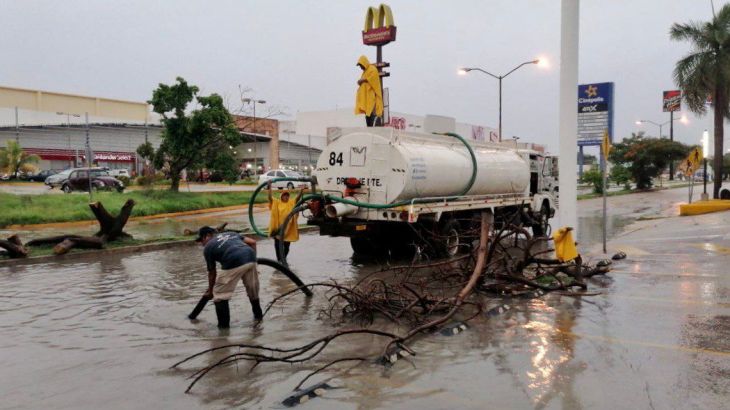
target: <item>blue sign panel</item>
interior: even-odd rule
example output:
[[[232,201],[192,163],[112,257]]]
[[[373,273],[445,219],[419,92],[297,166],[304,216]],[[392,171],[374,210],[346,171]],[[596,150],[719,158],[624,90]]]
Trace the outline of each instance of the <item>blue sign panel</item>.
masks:
[[[578,133],[577,140],[579,146],[601,145],[603,137],[605,131],[608,130],[610,140],[613,141],[613,112],[614,82],[608,82],[604,83],[597,83],[578,85]]]

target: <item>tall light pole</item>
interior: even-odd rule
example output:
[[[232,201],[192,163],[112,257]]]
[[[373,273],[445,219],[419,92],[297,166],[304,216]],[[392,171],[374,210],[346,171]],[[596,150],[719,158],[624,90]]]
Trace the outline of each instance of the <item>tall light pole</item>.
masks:
[[[70,117],[72,116],[78,118],[80,117],[80,114],[69,113],[65,112],[56,112],[57,115],[66,116],[67,118],[67,148],[70,154],[71,150],[71,143],[70,122]],[[76,158],[74,158],[74,166],[76,166]]]
[[[531,64],[539,64],[541,60],[537,59],[535,60],[527,61],[520,64],[515,67],[509,71],[505,74],[501,75],[496,75],[489,72],[481,68],[475,67],[466,67],[460,68],[458,72],[460,75],[464,75],[472,71],[478,71],[488,75],[498,80],[499,86],[499,140],[501,143],[502,137],[502,80],[520,68],[526,65]]]
[[[257,175],[258,171],[257,144],[257,139],[255,126],[256,122],[256,104],[264,104],[267,102],[264,100],[258,100],[250,98],[243,98],[242,101],[246,104],[253,104],[253,118],[252,131],[254,139],[254,175]]]
[[[679,118],[674,118],[673,113],[674,112],[670,112],[670,120],[666,121],[662,123],[658,123],[650,120],[637,120],[635,125],[641,125],[645,123],[652,124],[659,127],[659,138],[663,138],[662,130],[664,125],[670,124],[670,141],[673,141],[673,125],[674,121],[679,121],[683,123],[683,124],[687,124],[688,121],[685,115]],[[670,161],[669,166],[669,179],[672,180],[674,179],[674,165],[672,161]]]
[[[561,225],[575,228],[577,237],[581,232],[577,232],[577,165],[575,160],[577,153],[577,102],[578,72],[579,40],[579,0],[561,0],[560,63],[559,124],[558,134],[559,144],[559,217]]]

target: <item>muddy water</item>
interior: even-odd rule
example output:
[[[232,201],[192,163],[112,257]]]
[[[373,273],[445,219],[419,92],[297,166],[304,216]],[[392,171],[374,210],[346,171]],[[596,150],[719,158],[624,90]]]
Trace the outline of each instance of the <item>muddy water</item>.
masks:
[[[332,370],[311,381],[334,377],[329,383],[339,387],[299,407],[304,409],[607,408],[723,408],[730,391],[730,280],[725,274],[729,256],[711,255],[702,241],[671,249],[652,238],[677,236],[673,229],[695,229],[687,219],[684,227],[665,224],[665,231],[654,233],[646,229],[624,239],[636,249],[609,277],[592,280],[591,287],[605,293],[582,300],[555,294],[532,300],[489,300],[489,306],[507,303],[512,309],[496,317],[479,317],[465,333],[450,337],[430,335],[412,344],[418,355],[389,369],[368,363],[344,372]],[[213,372],[188,394],[183,393],[194,371],[219,359],[221,355],[204,356],[179,370],[168,369],[171,364],[194,352],[232,342],[287,347],[300,345],[337,329],[331,322],[318,318],[325,303],[321,293],[309,300],[297,294],[271,310],[261,328],[252,328],[251,311],[241,288],[231,301],[232,329],[222,334],[215,326],[215,313],[210,305],[196,323],[185,318],[207,286],[200,249],[193,246],[131,255],[113,255],[0,269],[0,408],[124,409],[139,408],[282,408],[281,402],[308,371],[332,359],[352,354],[373,355],[382,346],[376,338],[350,337],[332,345],[316,363],[301,365],[262,365],[251,371],[245,363]],[[306,234],[293,247],[289,262],[307,283],[332,277],[347,284],[380,267],[380,262],[353,260],[347,240]],[[261,296],[264,303],[292,288],[288,279],[269,270],[261,270]],[[711,249],[730,249],[730,240],[721,228],[702,230],[725,237]],[[260,254],[271,258],[274,244],[262,240]],[[728,220],[709,221],[704,227],[727,227]]]

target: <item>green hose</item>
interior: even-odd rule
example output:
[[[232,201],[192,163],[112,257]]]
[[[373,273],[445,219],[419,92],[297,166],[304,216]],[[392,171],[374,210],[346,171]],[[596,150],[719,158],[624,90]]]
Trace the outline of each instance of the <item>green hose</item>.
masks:
[[[256,198],[261,189],[262,189],[270,183],[282,181],[308,182],[312,182],[311,178],[299,177],[280,177],[278,178],[273,178],[270,180],[259,185],[253,193],[249,201],[248,213],[249,219],[250,224],[255,233],[261,236],[268,236],[267,234],[259,230],[254,221],[253,210]]]
[[[330,195],[316,194],[311,194],[305,195],[297,205],[311,198],[318,197],[335,202],[338,202],[368,209],[386,209],[410,204],[411,203],[424,203],[440,201],[444,199],[453,199],[467,194],[472,187],[476,179],[477,173],[477,161],[475,153],[469,143],[462,137],[455,133],[442,133],[444,135],[456,138],[463,143],[469,153],[472,163],[472,173],[468,182],[462,192],[457,195],[444,198],[437,200],[417,199],[413,200],[406,200],[389,204],[377,204],[355,201]],[[262,188],[268,184],[268,181],[259,185],[253,193],[249,202],[249,221],[252,228],[258,235],[266,236],[268,235],[259,230],[255,224],[253,216],[253,208],[256,197]],[[270,182],[285,181],[312,182],[311,178],[301,178],[284,177],[280,178],[272,178]]]

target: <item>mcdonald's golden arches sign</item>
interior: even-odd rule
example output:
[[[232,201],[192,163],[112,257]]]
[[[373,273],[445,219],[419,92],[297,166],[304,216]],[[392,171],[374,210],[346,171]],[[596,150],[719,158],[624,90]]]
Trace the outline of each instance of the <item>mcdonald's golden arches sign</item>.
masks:
[[[366,13],[364,29],[362,33],[363,35],[363,45],[381,46],[396,40],[396,27],[394,24],[393,16],[390,6],[381,3],[378,7],[369,7]]]

